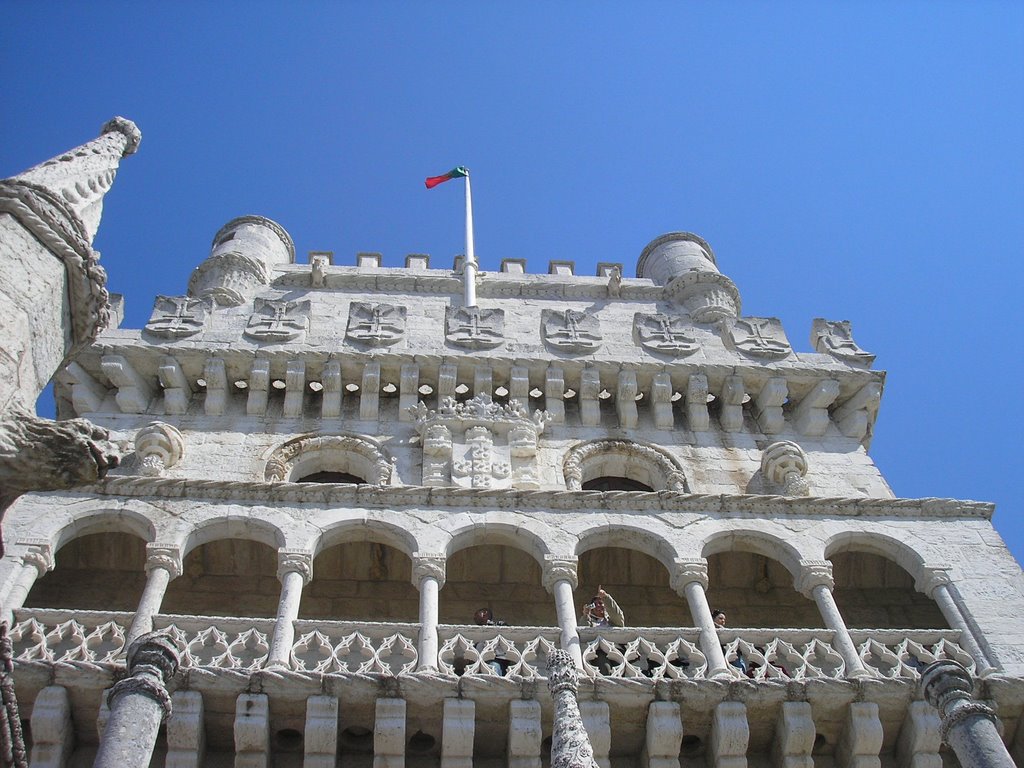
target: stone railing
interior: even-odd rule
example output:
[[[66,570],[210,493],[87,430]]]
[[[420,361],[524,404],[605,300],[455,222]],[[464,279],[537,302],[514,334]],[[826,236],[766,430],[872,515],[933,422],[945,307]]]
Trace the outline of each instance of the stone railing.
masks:
[[[290,668],[296,672],[400,675],[414,672],[418,661],[419,624],[296,620],[296,638],[290,654]],[[59,609],[18,609],[10,633],[17,663],[105,665],[123,664],[124,642],[132,613]],[[593,677],[640,679],[704,679],[709,665],[700,648],[696,628],[621,628],[579,629],[585,673]],[[737,678],[779,680],[846,677],[846,664],[832,642],[830,629],[729,629],[718,632],[730,673]],[[546,658],[559,644],[558,628],[460,625],[440,625],[438,669],[443,675],[547,677]],[[153,628],[169,630],[183,649],[180,666],[253,671],[264,666],[275,620],[196,616],[158,615]],[[974,674],[977,663],[958,643],[959,630],[917,629],[859,629],[849,631],[864,665],[874,676],[884,679],[917,679],[925,666],[941,658],[956,661]]]
[[[504,676],[547,677],[546,659],[549,653],[558,648],[560,630],[552,627],[524,627],[464,625],[440,625],[438,629],[439,641],[438,668],[443,673],[459,675],[497,675],[500,670]],[[491,665],[496,662],[497,668]]]
[[[419,624],[322,621],[318,620],[300,620],[295,622],[296,638],[291,654],[291,666],[293,670],[324,673],[345,672],[397,675],[413,672],[418,662],[417,644],[419,635]]]

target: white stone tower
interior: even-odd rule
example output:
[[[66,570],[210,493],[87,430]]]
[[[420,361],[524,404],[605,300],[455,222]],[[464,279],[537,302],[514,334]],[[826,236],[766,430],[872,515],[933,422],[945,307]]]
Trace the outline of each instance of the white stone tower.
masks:
[[[156,766],[542,766],[549,758],[554,713],[545,682],[549,652],[565,649],[579,669],[579,711],[600,766],[937,766],[956,763],[918,681],[922,669],[936,660],[955,660],[975,677],[974,699],[993,709],[1019,762],[1024,746],[1024,604],[1017,565],[990,524],[993,505],[969,501],[895,498],[867,453],[885,380],[844,321],[813,320],[810,351],[795,351],[777,318],[742,316],[739,292],[704,239],[688,233],[664,234],[642,250],[633,279],[617,264],[600,264],[595,276],[575,275],[573,262],[551,261],[546,274],[527,273],[521,258],[477,278],[478,307],[462,305],[462,274],[411,254],[399,269],[366,252],[348,267],[321,251],[298,263],[290,234],[270,219],[248,215],[225,224],[179,295],[158,296],[145,328],[104,330],[58,376],[59,416],[85,416],[135,449],[108,477],[82,489],[23,496],[3,520],[10,555],[0,562],[0,598],[13,623],[17,683],[35,765],[88,765],[109,712],[104,693],[120,676],[128,643],[154,630],[167,632],[180,649],[179,668],[165,667],[173,712],[156,742]],[[580,613],[600,588],[623,609],[611,626],[587,626]],[[499,623],[474,624],[481,607]]]

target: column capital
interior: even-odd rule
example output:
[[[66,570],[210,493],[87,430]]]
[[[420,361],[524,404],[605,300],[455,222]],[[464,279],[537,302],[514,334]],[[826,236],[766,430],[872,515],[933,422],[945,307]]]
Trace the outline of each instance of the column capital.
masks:
[[[24,539],[19,541],[19,545],[28,547],[27,551],[21,555],[21,562],[25,565],[36,567],[39,577],[55,567],[53,548],[47,540],[39,539]]]
[[[919,573],[915,581],[915,588],[929,597],[932,597],[934,592],[938,587],[948,585],[952,582],[949,572],[951,569],[947,566],[934,566],[924,565],[919,569]]]
[[[705,590],[709,587],[708,564],[706,558],[678,558],[673,561],[673,567],[670,577],[670,586],[677,593],[685,597],[685,587],[692,582],[696,582]]]
[[[303,584],[307,585],[312,579],[313,554],[303,550],[288,550],[283,548],[278,550],[278,567],[277,576],[279,580],[283,581],[286,574],[293,572],[301,574],[303,578]]]
[[[543,567],[542,584],[549,593],[553,592],[556,584],[560,581],[567,581],[574,590],[578,587],[578,560],[574,558],[546,555]]]
[[[412,559],[412,583],[418,590],[424,578],[432,578],[437,581],[439,589],[444,586],[446,578],[446,556],[439,553],[415,553]]]
[[[145,569],[147,573],[156,568],[163,568],[169,573],[171,580],[179,577],[183,571],[181,551],[177,545],[165,545],[151,542],[146,544],[146,556]]]
[[[795,580],[795,589],[809,599],[814,599],[813,590],[819,586],[824,586],[830,593],[834,587],[834,582],[831,562],[827,560],[800,560],[800,571]]]

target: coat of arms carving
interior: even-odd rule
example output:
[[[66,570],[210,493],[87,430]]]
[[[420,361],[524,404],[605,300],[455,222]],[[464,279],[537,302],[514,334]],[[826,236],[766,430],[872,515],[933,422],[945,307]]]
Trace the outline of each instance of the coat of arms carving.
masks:
[[[280,342],[295,340],[309,328],[310,300],[292,301],[257,298],[254,303],[254,312],[250,317],[244,334],[259,341]]]
[[[507,405],[495,404],[489,395],[481,394],[461,404],[451,397],[444,399],[436,410],[429,409],[421,402],[410,410],[416,419],[416,428],[422,439],[423,453],[422,484],[430,486],[456,485],[467,488],[511,488],[534,489],[540,486],[537,464],[538,437],[551,417],[547,412],[538,410],[531,416],[519,401],[513,400]]]
[[[634,330],[639,343],[645,348],[656,353],[678,357],[684,357],[696,352],[699,348],[696,338],[690,334],[691,326],[682,318],[664,314],[635,313],[634,318]]]
[[[406,308],[385,303],[375,304],[364,302],[351,302],[346,334],[349,339],[372,346],[387,346],[397,343],[404,336],[406,325]]]
[[[782,359],[789,355],[792,350],[779,319],[773,318],[745,317],[726,322],[727,335],[735,349],[749,356],[768,359]]]
[[[500,309],[486,309],[478,307],[457,307],[447,306],[446,311],[446,338],[450,343],[472,349],[492,349],[504,343],[504,311]]]
[[[843,361],[869,366],[874,362],[875,355],[864,350],[857,345],[853,338],[851,325],[849,321],[831,321],[821,318],[815,318],[812,325],[811,342],[815,351],[828,354]]]
[[[597,317],[580,311],[568,309],[564,311],[545,309],[542,313],[542,335],[547,344],[559,350],[578,353],[594,351],[600,346],[603,338],[601,333],[600,324]]]
[[[146,331],[155,335],[173,339],[191,336],[205,329],[208,312],[208,306],[205,300],[186,296],[167,296],[157,295],[151,318],[145,327]]]

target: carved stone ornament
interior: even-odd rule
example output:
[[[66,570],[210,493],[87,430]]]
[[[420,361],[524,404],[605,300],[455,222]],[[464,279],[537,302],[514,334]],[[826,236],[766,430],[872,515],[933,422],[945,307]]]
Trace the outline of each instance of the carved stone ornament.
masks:
[[[670,575],[670,586],[676,593],[685,597],[685,587],[692,582],[697,582],[705,590],[709,587],[708,567],[707,560],[703,558],[687,559],[676,558],[674,562],[672,571]]]
[[[548,674],[548,686],[554,702],[553,727],[550,768],[598,768],[589,736],[584,726],[577,700],[579,681],[574,661],[568,651],[556,650],[550,653],[547,660]]]
[[[788,496],[807,496],[811,493],[805,477],[808,467],[807,455],[799,445],[790,441],[778,441],[766,447],[762,453],[761,470],[764,493]]]
[[[254,303],[254,312],[250,317],[244,335],[259,341],[274,342],[291,341],[297,339],[309,328],[310,300],[292,301],[257,298]]]
[[[541,322],[543,339],[546,343],[557,350],[576,353],[592,352],[601,346],[603,338],[597,316],[570,309],[564,311],[543,309]]]
[[[284,482],[292,479],[293,472],[300,462],[309,462],[311,471],[343,471],[360,477],[371,485],[389,485],[394,469],[393,461],[380,446],[370,439],[362,436],[346,434],[342,435],[305,435],[292,439],[277,447],[268,459],[264,478],[266,482]]]
[[[934,599],[933,593],[940,587],[948,585],[952,583],[949,566],[932,566],[924,565],[920,567],[917,577],[915,580],[915,588],[930,598]]]
[[[184,438],[179,430],[173,426],[156,420],[140,430],[136,433],[135,442],[136,455],[141,461],[141,474],[149,476],[159,476],[164,470],[177,464],[183,455],[185,446]]]
[[[641,346],[653,352],[676,357],[685,357],[697,351],[699,346],[695,338],[688,333],[690,326],[683,318],[662,314],[635,313],[634,318],[634,333]]]
[[[445,398],[437,410],[428,409],[422,402],[410,410],[416,421],[416,428],[423,440],[423,485],[456,485],[468,488],[515,488],[534,489],[540,487],[536,457],[538,437],[551,417],[547,412],[538,410],[530,417],[525,407],[516,399],[503,406],[493,402],[489,395],[481,394],[464,403],[459,403],[453,398]]]
[[[302,575],[304,585],[308,585],[312,579],[313,571],[313,556],[310,552],[295,550],[278,550],[278,565],[277,576],[279,580],[283,581],[283,577],[289,572],[296,572]]]
[[[840,360],[870,367],[876,356],[864,350],[857,345],[853,338],[851,325],[850,321],[831,321],[821,318],[815,318],[812,323],[811,344],[815,351],[828,354]]]
[[[399,342],[405,333],[406,325],[406,307],[384,303],[374,304],[363,302],[351,302],[346,336],[351,340],[375,347],[387,346]]]
[[[830,591],[834,588],[834,582],[832,564],[829,560],[800,560],[800,571],[796,579],[795,587],[801,594],[810,599],[814,599],[814,591],[816,587],[823,586]]]
[[[156,568],[166,569],[172,579],[179,577],[183,571],[180,548],[173,546],[162,545],[151,542],[146,545],[146,554],[145,569],[147,573]]]
[[[446,311],[446,338],[449,343],[471,349],[489,349],[497,347],[504,342],[504,311],[500,309],[485,309],[478,307],[457,307],[447,306]]]
[[[585,480],[606,475],[622,476],[624,466],[627,473],[632,466],[652,480],[654,490],[669,490],[684,493],[689,491],[683,469],[674,458],[661,448],[626,440],[610,439],[600,439],[582,443],[572,447],[566,454],[562,467],[567,489],[575,491],[582,490],[582,484]]]
[[[560,581],[567,581],[575,591],[578,586],[578,561],[575,559],[561,558],[553,556],[546,556],[543,568],[542,584],[548,592],[553,592],[555,585]]]
[[[446,577],[446,557],[441,554],[415,554],[412,559],[412,583],[418,588],[424,578],[432,578],[436,580],[440,589],[444,586]]]
[[[175,339],[188,337],[203,331],[206,325],[209,308],[206,301],[187,296],[170,296],[157,295],[151,318],[144,328],[147,333],[166,338]]]
[[[729,340],[737,351],[752,357],[768,359],[781,359],[787,357],[792,351],[780,320],[776,318],[745,317],[726,322],[725,326]]]

